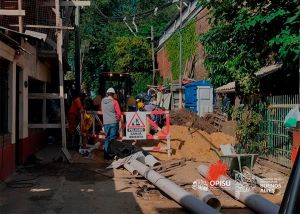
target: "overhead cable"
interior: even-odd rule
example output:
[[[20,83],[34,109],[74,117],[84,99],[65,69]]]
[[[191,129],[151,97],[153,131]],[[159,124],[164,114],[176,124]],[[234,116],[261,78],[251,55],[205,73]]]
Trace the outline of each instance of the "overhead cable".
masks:
[[[154,15],[156,15],[158,10],[162,10],[174,4],[176,1],[172,1],[164,4],[140,13],[135,14],[128,16],[126,16],[126,18],[134,18],[135,16],[135,20],[140,19],[141,19],[145,16]],[[105,15],[97,5],[95,5],[95,7],[98,13],[104,18],[108,20],[119,21],[123,21],[125,17],[118,17],[110,16]]]

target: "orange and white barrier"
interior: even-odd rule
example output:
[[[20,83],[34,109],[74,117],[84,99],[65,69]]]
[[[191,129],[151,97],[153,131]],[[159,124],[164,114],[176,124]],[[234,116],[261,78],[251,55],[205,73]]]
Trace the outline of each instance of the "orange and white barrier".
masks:
[[[166,140],[166,147],[162,148],[158,146],[148,147],[143,147],[144,150],[153,151],[167,151],[168,155],[171,156],[170,133],[170,116],[169,111],[156,110],[149,112],[140,111],[136,112],[123,112],[121,120],[119,126],[120,127],[118,140],[158,140]],[[81,113],[81,118],[80,123],[77,128],[80,136],[80,143],[82,144],[83,140],[87,138],[92,138],[97,139],[101,141],[105,141],[105,135],[101,118],[103,113],[100,111],[86,111]],[[163,128],[160,128],[158,124],[151,119],[151,116],[163,116],[165,119],[165,124]],[[153,135],[149,133],[150,127],[155,133]]]

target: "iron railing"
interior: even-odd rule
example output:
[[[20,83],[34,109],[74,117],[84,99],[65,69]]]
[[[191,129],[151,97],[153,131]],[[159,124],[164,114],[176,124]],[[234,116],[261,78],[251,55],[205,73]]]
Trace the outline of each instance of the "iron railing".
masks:
[[[287,167],[291,167],[291,145],[292,141],[291,134],[288,129],[284,125],[284,121],[285,117],[291,109],[296,107],[300,107],[300,95],[283,95],[281,96],[273,96],[267,98],[267,108],[262,112],[263,120],[260,126],[259,138],[265,142],[264,148],[266,152],[262,155],[270,160],[280,164]]]

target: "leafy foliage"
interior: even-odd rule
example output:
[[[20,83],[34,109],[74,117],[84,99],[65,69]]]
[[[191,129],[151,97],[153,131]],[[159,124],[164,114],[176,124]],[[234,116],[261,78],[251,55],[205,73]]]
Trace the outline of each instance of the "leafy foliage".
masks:
[[[139,37],[132,37],[126,36],[128,37],[117,37],[115,41],[112,45],[111,51],[109,53],[111,54],[112,62],[111,66],[115,71],[138,72],[144,70],[149,70],[151,67],[151,51],[149,42],[146,41],[146,39]]]
[[[256,136],[259,130],[259,125],[262,121],[262,116],[258,110],[254,108],[247,105],[248,106],[243,106],[235,108],[233,110],[232,117],[237,121],[236,132],[236,138],[239,143],[238,145],[239,147],[240,152],[259,153],[260,143],[261,143],[257,138]]]
[[[182,69],[184,69],[184,66],[187,60],[191,58],[195,53],[197,46],[197,40],[195,25],[194,19],[193,19],[185,26],[187,27],[182,28]],[[180,39],[179,31],[177,31],[166,43],[166,48],[168,56],[169,59],[171,63],[172,75],[173,80],[177,80],[179,79],[180,67],[179,54],[180,48],[179,37]]]
[[[108,71],[119,72],[125,71],[131,73],[140,72],[144,72],[149,75],[152,67],[150,49],[150,29],[152,24],[154,27],[154,35],[157,36],[161,34],[166,24],[174,14],[176,9],[175,5],[162,10],[158,10],[156,17],[152,14],[148,14],[141,16],[137,16],[135,20],[137,27],[136,38],[125,24],[122,19],[113,19],[118,17],[131,16],[135,14],[139,14],[164,4],[167,0],[127,0],[123,1],[117,0],[94,0],[90,7],[82,11],[81,22],[81,37],[85,44],[88,44],[87,48],[81,50],[84,52],[83,67],[83,80],[88,88],[97,90],[99,86],[98,79],[99,73]],[[133,18],[127,18],[128,25],[135,31],[135,26],[132,24]]]
[[[201,35],[199,40],[205,45],[206,58],[204,64],[209,72],[209,76],[214,86],[219,86],[230,81],[236,81],[244,94],[249,94],[256,88],[256,84],[254,74],[260,67],[280,61],[287,63],[297,63],[296,60],[300,55],[299,36],[299,30],[300,8],[296,0],[260,1],[226,0],[221,2],[217,0],[199,0],[203,5],[207,5],[211,18],[210,20],[211,28],[208,32]]]
[[[147,85],[151,85],[152,83],[152,75],[150,75],[144,72],[134,72],[131,77],[133,82],[135,83],[132,88],[132,95],[136,96],[138,94],[147,90]]]

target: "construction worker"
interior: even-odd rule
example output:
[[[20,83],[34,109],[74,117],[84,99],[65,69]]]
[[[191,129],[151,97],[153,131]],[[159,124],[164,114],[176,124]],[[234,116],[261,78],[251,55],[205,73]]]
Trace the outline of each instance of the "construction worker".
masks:
[[[68,114],[68,133],[71,138],[71,144],[70,146],[74,149],[78,149],[74,147],[79,147],[75,142],[75,134],[77,122],[79,121],[80,117],[80,112],[84,110],[84,99],[86,98],[86,94],[84,93],[80,93],[79,97],[74,100],[71,105]]]
[[[121,112],[120,107],[117,100],[115,98],[114,100],[115,91],[112,87],[107,90],[107,96],[102,100],[101,105],[102,110],[103,114],[103,123],[105,135],[104,150],[104,156],[107,160],[108,159],[112,158],[109,156],[110,151],[109,147],[110,143],[116,140],[118,133],[119,126],[119,122],[121,118]]]
[[[93,110],[96,111],[101,111],[101,106],[102,96],[101,95],[97,95],[93,100],[93,104],[94,106]]]
[[[127,111],[131,112],[136,111],[137,111],[137,105],[136,101],[133,96],[127,95],[127,105],[126,103],[127,107]]]
[[[144,102],[140,99],[138,99],[136,100],[137,106],[137,110],[139,111],[143,111],[144,106],[145,106]]]

